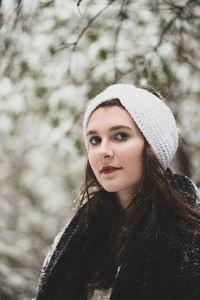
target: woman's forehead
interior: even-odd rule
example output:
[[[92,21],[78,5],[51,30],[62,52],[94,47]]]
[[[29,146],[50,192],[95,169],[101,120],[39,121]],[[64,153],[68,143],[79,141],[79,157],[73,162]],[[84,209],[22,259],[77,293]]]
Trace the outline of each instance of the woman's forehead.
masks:
[[[122,129],[123,126],[125,130],[125,127],[129,128],[134,129],[137,127],[135,123],[128,112],[124,109],[118,106],[107,106],[105,107],[100,107],[93,112],[90,117],[87,126],[87,132],[93,130],[93,131],[97,131],[97,129],[105,128],[106,126],[109,130],[109,128],[116,127],[115,129]],[[122,128],[117,128],[117,127],[121,127]]]

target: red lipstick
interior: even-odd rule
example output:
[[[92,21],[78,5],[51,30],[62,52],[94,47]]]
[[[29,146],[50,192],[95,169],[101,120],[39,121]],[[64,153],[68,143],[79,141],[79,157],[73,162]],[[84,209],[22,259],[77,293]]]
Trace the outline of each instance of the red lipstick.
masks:
[[[101,171],[102,173],[107,174],[115,171],[120,169],[122,168],[118,168],[113,166],[104,166]]]

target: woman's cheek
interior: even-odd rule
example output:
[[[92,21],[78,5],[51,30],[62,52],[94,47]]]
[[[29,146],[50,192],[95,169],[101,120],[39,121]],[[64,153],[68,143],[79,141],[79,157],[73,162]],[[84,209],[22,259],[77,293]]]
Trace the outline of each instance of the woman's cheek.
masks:
[[[95,155],[89,154],[88,159],[91,167],[94,173],[95,169],[95,164],[96,166],[95,159]]]

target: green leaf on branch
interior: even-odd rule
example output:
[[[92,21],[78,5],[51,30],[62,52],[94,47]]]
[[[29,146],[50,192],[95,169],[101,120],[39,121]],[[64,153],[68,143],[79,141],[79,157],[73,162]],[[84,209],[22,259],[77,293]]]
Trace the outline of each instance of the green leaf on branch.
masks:
[[[98,56],[101,61],[105,61],[106,60],[108,55],[108,51],[105,49],[100,49],[98,55]]]
[[[143,19],[139,19],[137,23],[139,27],[140,26],[145,26],[146,24],[146,23]]]
[[[56,50],[54,46],[50,46],[49,49],[50,54],[53,55],[56,53]]]
[[[79,155],[83,155],[83,145],[81,141],[77,139],[74,141],[74,145]]]
[[[60,119],[57,117],[56,117],[52,119],[52,124],[54,128],[59,126],[60,122]]]
[[[27,72],[31,70],[30,69],[28,63],[26,61],[22,61],[20,65],[21,73],[20,71],[21,75],[23,75]]]
[[[163,71],[167,77],[167,78],[171,80],[174,76],[173,77],[173,73],[169,65],[169,63],[168,65],[165,61],[161,61],[163,62]]]
[[[41,87],[37,87],[35,91],[36,95],[39,97],[43,97],[46,92],[47,92],[47,88],[44,86],[39,86]]]
[[[98,35],[95,33],[90,31],[87,33],[87,37],[90,43],[92,43],[98,40]]]

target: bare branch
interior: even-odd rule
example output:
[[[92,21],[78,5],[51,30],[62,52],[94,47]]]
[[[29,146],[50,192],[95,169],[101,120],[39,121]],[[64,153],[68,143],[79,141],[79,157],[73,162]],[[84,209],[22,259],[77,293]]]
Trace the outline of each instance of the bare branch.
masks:
[[[71,57],[69,59],[69,64],[67,70],[68,75],[70,75],[70,71],[72,58],[73,53],[76,51],[78,44],[80,40],[83,36],[85,32],[89,29],[93,22],[106,10],[115,0],[110,2],[101,10],[93,17],[88,21],[87,25],[83,28],[79,34],[77,39],[73,44],[72,52],[71,53]],[[63,46],[63,50],[65,47],[66,46]]]
[[[16,14],[12,27],[12,29],[16,29],[15,28],[20,18],[20,15],[22,7],[22,0],[16,0],[16,7],[15,12],[16,10]]]
[[[96,19],[114,2],[115,1],[113,1],[110,3],[97,13],[94,17],[89,20],[86,26],[82,29],[77,38],[73,43],[67,43],[63,44],[63,46],[56,50],[54,51],[57,52],[61,51],[69,47],[73,46],[72,48],[72,52],[75,52],[77,47],[80,40],[83,36],[84,34],[89,28]]]
[[[77,39],[74,44],[74,46],[72,50],[73,51],[75,51],[80,40],[84,34],[89,28],[94,21],[110,6],[113,2],[112,3],[108,3],[108,5],[106,6],[101,10],[92,18],[88,21],[88,23],[82,30],[79,34]]]
[[[166,25],[160,35],[159,41],[158,42],[155,48],[157,49],[162,43],[164,37],[166,33],[170,30],[177,18],[177,16],[174,16]]]
[[[2,0],[0,0],[0,29],[3,24],[4,20],[3,21],[4,18],[2,10],[1,11]]]
[[[185,12],[187,12],[187,8],[192,4],[195,3],[195,0],[188,0],[186,4],[182,6],[174,4],[174,3],[169,2],[165,0],[164,3],[171,6],[176,12],[174,16],[171,19],[166,25],[160,35],[159,41],[158,42],[155,48],[156,49],[161,45],[165,36],[167,32],[169,32],[172,27],[177,19],[187,19],[192,17]]]
[[[190,59],[182,54],[180,54],[180,58],[195,69],[196,70],[200,72],[200,67],[197,66],[197,65],[190,61]]]
[[[114,81],[118,81],[119,71],[116,65],[116,61],[117,47],[120,31],[121,31],[123,22],[127,17],[128,3],[129,5],[130,1],[124,0],[123,0],[122,4],[120,8],[119,14],[120,20],[119,24],[116,29],[114,38],[113,53],[113,63],[115,75],[115,77]]]
[[[82,1],[83,0],[79,0],[77,3],[77,7],[79,7]]]
[[[40,3],[39,8],[45,8],[51,6],[53,3],[54,5],[54,0],[51,0],[45,3]]]

